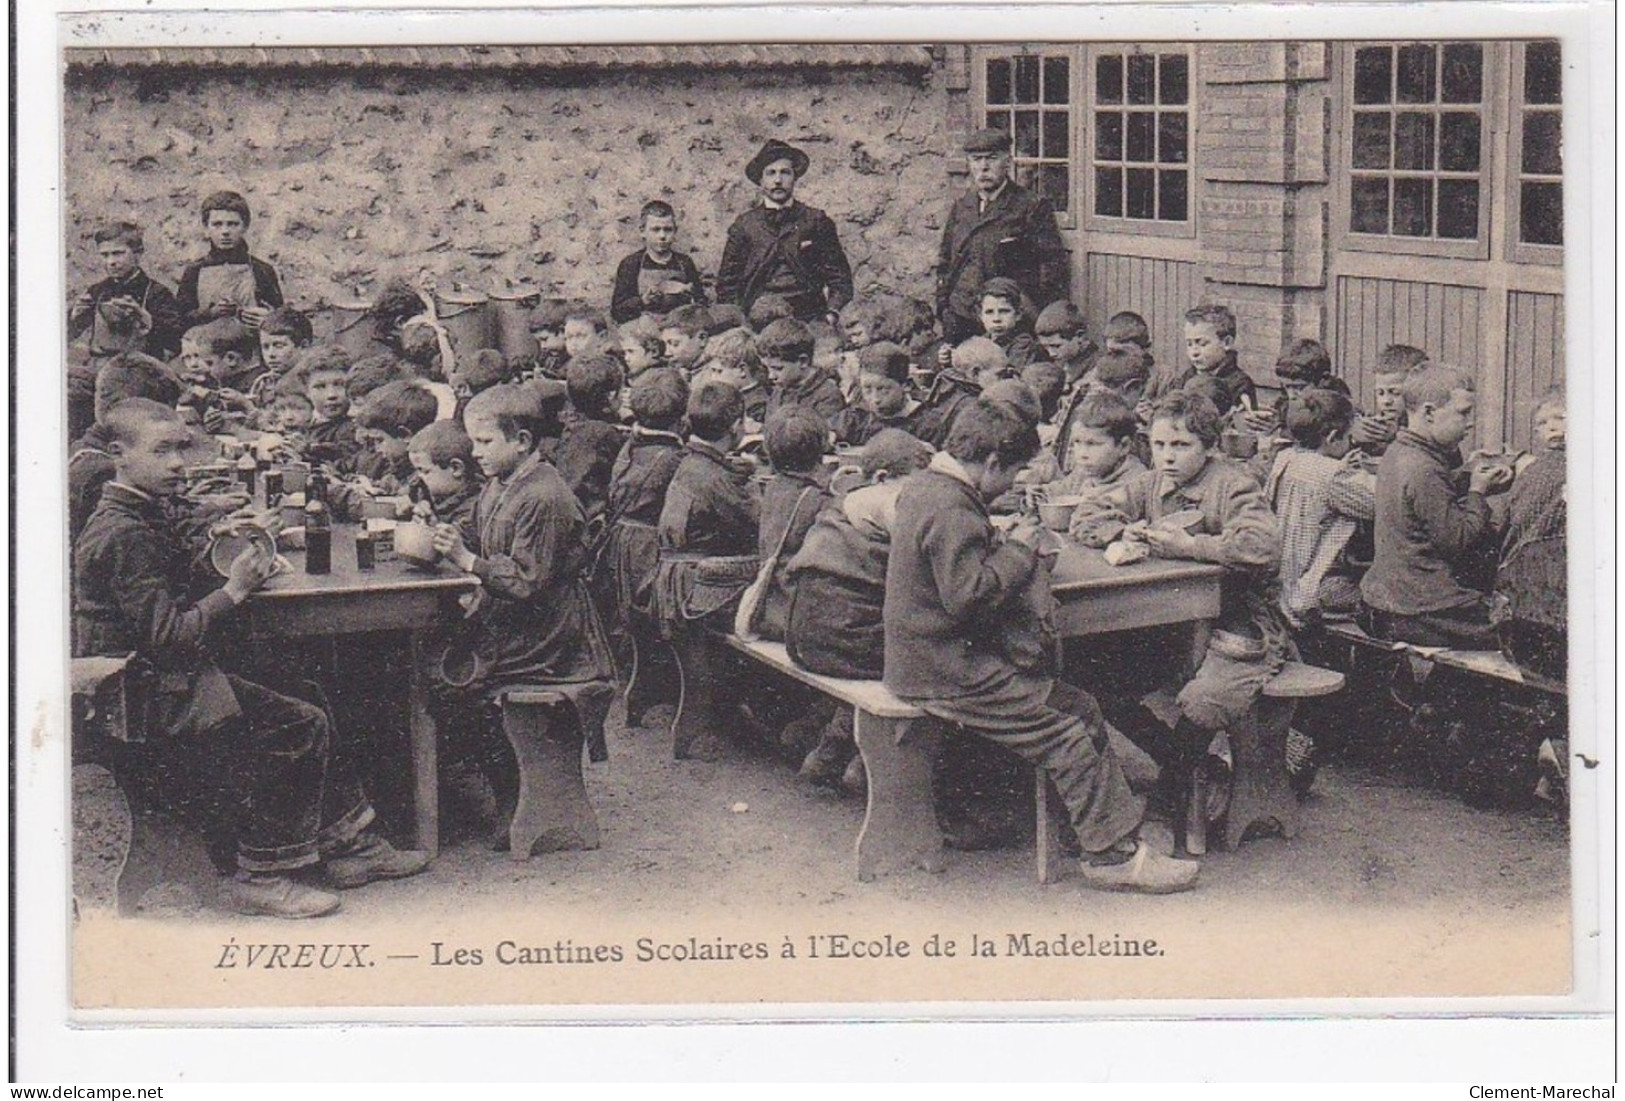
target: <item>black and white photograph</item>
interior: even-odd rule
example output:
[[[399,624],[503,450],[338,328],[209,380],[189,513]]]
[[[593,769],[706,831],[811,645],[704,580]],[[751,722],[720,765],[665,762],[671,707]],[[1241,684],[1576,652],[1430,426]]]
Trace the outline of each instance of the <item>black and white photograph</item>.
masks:
[[[432,43],[364,21],[309,34],[246,15],[177,31],[137,13],[59,16],[58,268],[49,361],[27,363],[55,449],[16,553],[58,547],[60,591],[32,594],[61,696],[21,751],[61,777],[69,1017],[94,1024],[286,1010],[386,1019],[398,1009],[504,1007],[538,1021],[773,1004],[788,1019],[894,1005],[1047,1015],[1172,1003],[1222,1015],[1256,1004],[1567,1012],[1605,997],[1598,953],[1613,809],[1611,576],[1571,587],[1569,500],[1612,499],[1612,429],[1590,356],[1613,339],[1573,259],[1604,198],[1572,175],[1597,140],[1575,121],[1598,62],[1569,29],[1412,19],[1357,35],[1257,19],[1256,38],[1167,26],[1141,37],[1126,12],[1005,27],[985,10],[959,26],[918,19],[906,33],[695,41],[694,34],[568,38],[544,20],[528,40],[445,15]],[[1570,429],[1596,460],[1570,463]]]

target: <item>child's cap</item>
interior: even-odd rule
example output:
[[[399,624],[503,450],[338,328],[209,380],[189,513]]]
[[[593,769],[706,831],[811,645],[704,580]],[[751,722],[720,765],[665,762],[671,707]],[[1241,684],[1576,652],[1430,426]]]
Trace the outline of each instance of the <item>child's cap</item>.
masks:
[[[856,456],[857,465],[870,477],[883,470],[895,477],[924,468],[929,462],[934,450],[928,444],[907,432],[897,428],[887,428],[881,430],[860,449]]]
[[[909,379],[910,364],[907,352],[897,344],[887,341],[882,341],[867,346],[859,351],[857,357],[860,373],[883,375],[895,382],[906,385]]]
[[[1034,324],[1035,334],[1039,336],[1055,335],[1069,337],[1085,332],[1086,328],[1084,315],[1076,305],[1065,299],[1050,303],[1040,311]]]
[[[1002,379],[986,389],[983,394],[984,398],[1001,403],[1016,411],[1029,426],[1036,426],[1042,420],[1042,409],[1039,399],[1029,386],[1017,379]]]

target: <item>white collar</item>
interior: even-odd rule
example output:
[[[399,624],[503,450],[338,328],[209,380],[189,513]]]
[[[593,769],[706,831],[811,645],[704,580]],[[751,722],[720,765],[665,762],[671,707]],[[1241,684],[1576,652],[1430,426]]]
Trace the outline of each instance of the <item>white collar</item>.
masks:
[[[928,468],[933,471],[954,478],[973,490],[977,490],[977,486],[963,466],[958,460],[946,451],[938,451],[932,456]]]
[[[995,191],[985,196],[979,191],[976,192],[980,205],[981,209],[984,210],[998,199],[1003,193],[1009,185],[1010,181],[1007,176]]]
[[[152,494],[141,490],[120,481],[114,480],[110,484],[116,486],[132,495],[149,502],[157,500]]]
[[[786,202],[782,204],[775,203],[764,194],[761,199],[764,208],[770,210],[788,210],[793,208],[795,204],[795,200],[793,196]]]

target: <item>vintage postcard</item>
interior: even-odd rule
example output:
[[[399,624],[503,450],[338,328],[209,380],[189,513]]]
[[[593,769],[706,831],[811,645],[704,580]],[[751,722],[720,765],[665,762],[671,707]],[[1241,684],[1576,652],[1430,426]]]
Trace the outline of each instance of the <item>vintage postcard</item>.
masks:
[[[708,26],[668,13],[435,12],[62,13],[43,21],[53,52],[33,104],[59,123],[24,180],[54,187],[22,220],[23,288],[17,455],[39,457],[19,512],[19,866],[34,925],[65,945],[64,1013],[74,1024],[360,1020],[576,1020],[1588,1012],[1610,1005],[1613,786],[1611,577],[1598,501],[1612,499],[1612,317],[1589,273],[1608,267],[1612,56],[1592,46],[1592,8],[1390,12],[1077,8],[875,13],[833,22],[808,9]],[[66,866],[36,868],[30,837],[62,837]]]

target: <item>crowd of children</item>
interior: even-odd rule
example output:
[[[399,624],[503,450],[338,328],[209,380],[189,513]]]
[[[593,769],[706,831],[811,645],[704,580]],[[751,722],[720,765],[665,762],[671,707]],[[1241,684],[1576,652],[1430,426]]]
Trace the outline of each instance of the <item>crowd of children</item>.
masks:
[[[375,298],[366,355],[316,338],[310,318],[286,304],[277,271],[246,245],[251,212],[241,195],[219,192],[200,204],[207,255],[186,266],[174,295],[142,270],[142,229],[121,221],[94,235],[108,275],[71,303],[67,334],[85,347],[70,373],[75,654],[139,654],[161,672],[160,734],[183,747],[234,729],[247,780],[228,906],[285,917],[330,912],[339,900],[292,871],[324,861],[331,887],[417,872],[428,857],[394,850],[371,830],[362,761],[319,706],[221,670],[213,645],[242,601],[273,574],[272,559],[250,548],[213,589],[197,585],[197,538],[244,502],[189,493],[185,465],[199,434],[240,436],[263,455],[304,460],[331,476],[338,519],[358,519],[367,497],[406,495],[445,563],[480,579],[479,599],[431,655],[441,728],[512,789],[477,702],[503,682],[611,680],[633,649],[647,675],[664,638],[696,620],[724,627],[755,581],[740,628],[785,642],[792,660],[817,673],[883,680],[896,695],[1045,769],[1067,807],[1090,884],[1159,893],[1190,887],[1198,872],[1146,823],[1150,756],[1173,776],[1245,710],[1307,632],[1359,616],[1376,635],[1421,645],[1511,650],[1528,667],[1563,675],[1563,396],[1541,399],[1536,455],[1462,456],[1475,408],[1472,375],[1395,344],[1374,364],[1375,408],[1359,411],[1319,342],[1298,339],[1280,355],[1271,404],[1237,363],[1237,319],[1223,304],[1194,304],[1181,318],[1185,363],[1154,364],[1148,319],[1120,311],[1095,330],[1064,297],[1037,311],[1016,282],[997,276],[953,300],[950,332],[930,304],[883,291],[852,296],[827,322],[776,292],[752,296],[748,310],[713,303],[699,266],[677,248],[678,212],[659,200],[641,209],[644,246],[605,277],[606,306],[544,300],[531,312],[532,354],[452,346],[430,291],[393,280]],[[1150,554],[1223,566],[1223,602],[1204,657],[1167,673],[1141,715],[1105,687],[1110,724],[1091,695],[1060,679],[1047,578],[1061,534],[1127,562]],[[811,781],[854,784],[851,714],[813,707],[789,740]],[[658,676],[642,676],[627,703],[630,724],[665,699]],[[1072,506],[1064,532],[1046,530],[1034,507],[1043,500]]]

